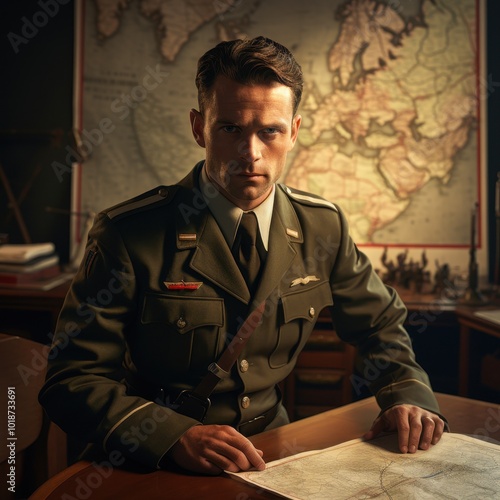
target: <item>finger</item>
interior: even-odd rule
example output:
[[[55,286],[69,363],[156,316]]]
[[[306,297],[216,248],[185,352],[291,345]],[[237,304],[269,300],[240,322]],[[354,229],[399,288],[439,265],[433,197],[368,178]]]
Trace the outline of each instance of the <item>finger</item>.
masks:
[[[240,464],[238,464],[238,455],[237,450],[232,449],[231,447],[221,446],[214,446],[209,449],[204,450],[204,455],[203,459],[205,460],[221,471],[225,471],[236,472],[240,471]]]
[[[264,461],[262,457],[263,457],[263,453],[261,450],[257,450],[252,443],[247,439],[247,444],[242,451],[244,452],[247,459],[250,462],[251,466],[258,470],[264,470],[266,466]]]
[[[220,471],[238,472],[242,470],[238,464],[232,459],[225,455],[226,452],[222,452],[222,453],[212,449],[206,451],[206,461],[207,461]]]
[[[436,424],[433,418],[428,416],[423,416],[421,422],[422,420],[422,432],[421,432],[419,448],[423,450],[427,450],[430,446],[435,430]]]
[[[234,443],[234,439],[231,435],[226,435],[224,440],[213,441],[210,447],[204,449],[204,458],[219,469],[232,472],[236,472],[250,468],[250,464],[243,453],[238,449]]]
[[[410,432],[411,428],[409,419],[410,417],[407,411],[400,407],[394,410],[394,414],[395,424],[397,430],[398,438],[398,443],[401,453],[414,452],[416,448],[412,451],[410,449],[411,444],[409,443],[410,437]],[[418,439],[417,444],[418,446]]]
[[[434,445],[438,443],[442,436],[445,428],[445,422],[440,417],[436,415],[434,418],[435,422],[435,426],[433,436],[431,442]]]
[[[408,446],[408,453],[415,453],[419,446],[421,439],[422,434],[423,426],[422,418],[420,414],[411,414],[411,412],[408,416],[409,427]]]
[[[231,440],[231,436],[240,436],[238,432],[230,427],[222,426],[195,426],[187,431],[172,448],[171,453],[171,457],[176,463],[182,467],[192,471],[211,475],[220,474],[222,470],[229,469],[233,471],[240,470],[229,457],[236,455],[237,450],[231,451],[232,447],[226,443]]]
[[[234,463],[238,466],[240,470],[248,470],[254,468],[258,470],[265,470],[265,463],[263,459],[263,453],[261,450],[257,450],[249,440],[241,435],[239,435],[237,442],[232,443],[233,449],[236,453],[236,455],[231,457]]]
[[[207,451],[207,455],[212,463],[221,468],[231,472],[237,472],[241,470],[248,470],[254,468],[262,471],[265,467],[265,463],[262,457],[263,451],[258,452],[251,442],[239,433],[238,434],[227,436],[226,441],[221,441],[209,451]]]

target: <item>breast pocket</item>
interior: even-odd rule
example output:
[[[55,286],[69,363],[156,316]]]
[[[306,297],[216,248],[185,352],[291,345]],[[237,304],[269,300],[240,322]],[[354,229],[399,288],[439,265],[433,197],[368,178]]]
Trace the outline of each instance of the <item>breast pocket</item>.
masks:
[[[149,294],[145,297],[143,311],[141,317],[142,328],[147,338],[142,340],[153,346],[151,355],[161,364],[163,373],[169,372],[178,374],[188,372],[192,375],[205,372],[209,364],[217,358],[220,338],[224,323],[224,303],[222,298],[182,297],[154,294]]]
[[[294,356],[298,354],[302,349],[307,341],[317,319],[318,315],[322,309],[333,304],[332,296],[330,286],[328,282],[324,282],[319,284],[285,294],[281,298],[281,321],[278,333],[277,342],[273,351],[270,356],[269,363],[272,368],[279,368],[290,362]]]

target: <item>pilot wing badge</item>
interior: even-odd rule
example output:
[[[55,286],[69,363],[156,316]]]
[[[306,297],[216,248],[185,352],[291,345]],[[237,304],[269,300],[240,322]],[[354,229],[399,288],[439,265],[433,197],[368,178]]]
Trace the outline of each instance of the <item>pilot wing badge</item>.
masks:
[[[291,282],[290,287],[293,287],[299,285],[306,285],[310,282],[317,281],[321,280],[320,279],[314,275],[309,275],[303,278],[301,277],[295,279]]]

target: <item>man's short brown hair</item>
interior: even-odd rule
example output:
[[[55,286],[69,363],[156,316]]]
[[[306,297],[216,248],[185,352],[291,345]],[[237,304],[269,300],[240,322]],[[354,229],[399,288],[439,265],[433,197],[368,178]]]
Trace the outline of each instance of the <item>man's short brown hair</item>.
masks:
[[[303,86],[303,77],[301,68],[287,48],[271,39],[260,36],[252,39],[226,41],[220,43],[203,55],[198,62],[198,68],[195,81],[198,89],[198,96],[199,106],[202,113],[216,78],[221,75],[242,84],[268,84],[272,82],[277,82],[291,88],[293,95],[293,113],[296,113],[301,99]]]

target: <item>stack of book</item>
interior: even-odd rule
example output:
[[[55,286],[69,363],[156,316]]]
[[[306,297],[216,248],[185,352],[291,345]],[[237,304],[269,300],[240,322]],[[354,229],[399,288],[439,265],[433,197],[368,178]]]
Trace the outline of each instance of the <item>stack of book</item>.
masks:
[[[0,245],[0,287],[49,289],[65,281],[67,277],[61,273],[58,254],[56,253],[54,243],[47,243],[25,244],[6,244]]]

